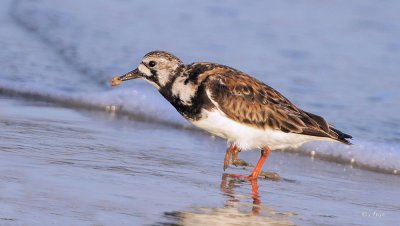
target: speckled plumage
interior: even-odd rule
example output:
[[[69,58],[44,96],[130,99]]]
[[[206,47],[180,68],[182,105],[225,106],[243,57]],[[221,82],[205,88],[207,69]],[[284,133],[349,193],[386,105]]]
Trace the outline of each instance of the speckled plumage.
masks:
[[[177,57],[167,52],[161,51],[154,51],[145,55],[138,69],[116,79],[122,81],[140,77],[145,79],[154,85],[159,91],[184,117],[195,125],[213,134],[224,138],[243,149],[260,148],[267,146],[274,148],[280,148],[297,145],[308,141],[319,140],[326,140],[337,141],[347,144],[351,144],[347,139],[352,137],[336,129],[323,118],[317,115],[302,110],[297,107],[277,91],[260,81],[236,69],[226,66],[213,63],[199,62],[186,65]]]

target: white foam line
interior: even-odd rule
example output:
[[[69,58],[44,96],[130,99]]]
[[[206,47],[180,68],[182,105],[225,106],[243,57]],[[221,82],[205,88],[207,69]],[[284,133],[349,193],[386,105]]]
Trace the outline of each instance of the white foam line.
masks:
[[[168,102],[163,99],[158,93],[144,90],[122,88],[108,91],[92,93],[70,93],[63,91],[54,90],[37,85],[28,84],[21,84],[0,80],[0,91],[41,99],[74,107],[92,108],[94,109],[128,113],[139,117],[139,119],[147,119],[153,122],[169,125],[179,125],[186,128],[193,128],[190,124],[183,119]],[[320,142],[308,143],[295,150],[285,150],[292,152],[300,153],[311,157],[352,165],[355,167],[385,173],[400,174],[400,148],[398,144],[379,143],[359,140],[353,140],[354,145],[349,146],[338,143]]]

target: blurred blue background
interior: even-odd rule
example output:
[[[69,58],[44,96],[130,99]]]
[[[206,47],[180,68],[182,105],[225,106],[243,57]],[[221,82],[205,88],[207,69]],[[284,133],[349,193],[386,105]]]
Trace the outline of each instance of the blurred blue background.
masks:
[[[400,44],[399,3],[395,1],[290,1],[151,1],[50,1],[40,0],[36,1],[11,1],[12,8],[3,7],[4,15],[10,14],[13,21],[21,29],[28,31],[29,37],[12,37],[6,26],[2,26],[2,45],[4,50],[2,64],[2,78],[29,83],[37,79],[32,74],[37,72],[31,67],[22,68],[27,63],[22,60],[34,54],[34,60],[56,67],[47,60],[40,60],[33,51],[24,52],[23,47],[30,48],[31,39],[39,40],[48,52],[55,54],[68,65],[68,69],[80,72],[79,76],[68,73],[67,77],[87,77],[70,79],[62,84],[54,84],[67,91],[99,83],[104,87],[112,75],[123,73],[135,67],[145,53],[154,50],[170,51],[187,63],[198,61],[208,61],[229,65],[255,76],[283,93],[301,107],[325,116],[336,126],[361,138],[379,141],[399,142],[400,114],[399,94],[400,76]],[[52,74],[52,78],[41,74],[49,84],[59,76],[66,80],[65,76]],[[18,44],[19,50],[11,49]]]

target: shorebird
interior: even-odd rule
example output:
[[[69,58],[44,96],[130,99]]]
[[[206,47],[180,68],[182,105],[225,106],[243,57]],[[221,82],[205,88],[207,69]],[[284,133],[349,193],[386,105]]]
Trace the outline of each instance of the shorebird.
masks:
[[[137,68],[121,76],[114,77],[111,81],[111,85],[116,86],[125,81],[138,78],[144,79],[156,87],[163,97],[171,103],[182,116],[196,126],[212,134],[227,140],[230,145],[226,152],[224,162],[224,171],[229,165],[229,160],[232,154],[232,163],[242,165],[246,163],[237,159],[238,152],[242,150],[261,149],[261,156],[251,174],[242,178],[252,180],[258,178],[262,167],[272,149],[279,149],[298,146],[306,142],[320,140],[341,142],[348,145],[352,144],[346,139],[353,137],[340,131],[330,124],[322,117],[302,110],[296,106],[276,90],[249,75],[234,68],[214,63],[198,62],[186,65],[177,57],[170,53],[163,51],[152,51],[145,55]]]

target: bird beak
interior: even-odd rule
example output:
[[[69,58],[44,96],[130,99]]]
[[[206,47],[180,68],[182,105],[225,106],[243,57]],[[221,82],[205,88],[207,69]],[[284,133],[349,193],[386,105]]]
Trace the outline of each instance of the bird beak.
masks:
[[[119,77],[119,80],[124,81],[125,81],[138,78],[143,76],[143,74],[137,69],[136,69],[132,71],[127,73],[126,74]]]
[[[142,77],[144,75],[137,69],[134,70],[125,74],[121,76],[117,76],[112,79],[111,81],[111,85],[114,86],[120,85],[123,81],[125,81]]]

